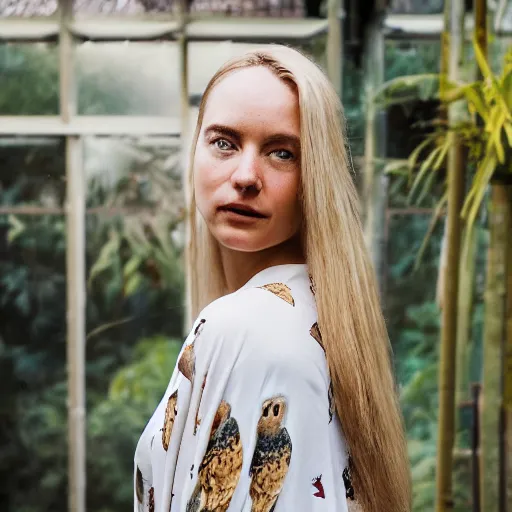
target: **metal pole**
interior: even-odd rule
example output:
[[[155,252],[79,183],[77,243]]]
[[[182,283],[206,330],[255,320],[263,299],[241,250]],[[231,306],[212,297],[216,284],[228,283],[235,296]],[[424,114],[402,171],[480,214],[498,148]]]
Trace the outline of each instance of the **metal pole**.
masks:
[[[69,135],[66,138],[66,179],[67,187],[66,212],[66,245],[67,315],[67,359],[68,381],[68,444],[69,448],[68,461],[68,505],[70,512],[86,512],[86,461],[85,446],[86,442],[85,423],[85,202],[84,177],[82,171],[82,141],[80,137]],[[74,81],[73,50],[73,38],[68,29],[72,16],[72,0],[59,0],[60,16],[59,39],[60,65],[60,115],[64,123],[69,123],[76,112],[76,90]]]
[[[342,11],[342,0],[328,0],[328,24],[327,47],[327,73],[339,97],[341,98],[342,86],[341,80],[342,78],[342,29],[341,25]]]

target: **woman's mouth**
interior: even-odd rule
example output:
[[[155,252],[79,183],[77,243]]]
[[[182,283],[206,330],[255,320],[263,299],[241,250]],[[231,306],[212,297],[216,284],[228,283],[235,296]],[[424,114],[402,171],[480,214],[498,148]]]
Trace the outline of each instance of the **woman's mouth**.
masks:
[[[261,218],[259,219],[267,218],[268,216],[253,208],[247,205],[236,203],[230,203],[219,208],[220,211],[230,212],[230,213],[245,217],[252,218]]]

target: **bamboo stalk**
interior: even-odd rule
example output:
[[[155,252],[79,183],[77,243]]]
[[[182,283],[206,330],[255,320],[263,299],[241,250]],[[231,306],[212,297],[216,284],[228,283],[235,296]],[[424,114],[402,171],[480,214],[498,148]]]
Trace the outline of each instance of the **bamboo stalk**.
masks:
[[[384,38],[381,27],[380,15],[377,15],[371,22],[367,30],[366,44],[367,52],[365,64],[365,85],[367,101],[363,185],[362,190],[364,209],[364,235],[378,279],[382,298],[384,286],[385,236],[385,215],[387,204],[388,177],[377,168],[377,159],[385,156],[385,111],[376,109],[373,99],[375,91],[384,82]]]
[[[451,148],[448,155],[447,169],[448,183],[448,204],[445,228],[445,264],[441,280],[442,287],[441,336],[439,382],[438,454],[437,459],[436,486],[437,490],[436,511],[443,512],[453,509],[452,481],[453,451],[455,432],[455,394],[457,319],[461,233],[462,224],[460,214],[463,202],[464,188],[464,155],[461,145],[453,132],[447,134],[452,140]],[[448,75],[452,78],[457,76],[460,57],[461,39],[463,33],[460,28],[461,18],[464,12],[462,0],[445,0],[445,27],[442,40],[442,70],[444,78]],[[440,95],[444,98],[445,78],[440,80]],[[453,118],[453,111],[448,115]]]
[[[481,411],[481,467],[480,482],[481,510],[487,512],[498,512],[500,508],[500,442],[502,367],[505,307],[506,273],[506,258],[508,222],[507,218],[508,204],[508,191],[501,183],[492,183],[491,188],[491,199],[489,215],[490,242],[488,251],[487,274],[485,297],[485,314],[483,368],[483,397]]]
[[[506,273],[507,277],[506,302],[506,315],[505,319],[506,327],[504,354],[504,376],[503,405],[505,425],[505,479],[504,483],[505,491],[505,511],[512,512],[512,232],[512,186],[508,186],[508,206],[507,213],[508,221],[507,238]]]

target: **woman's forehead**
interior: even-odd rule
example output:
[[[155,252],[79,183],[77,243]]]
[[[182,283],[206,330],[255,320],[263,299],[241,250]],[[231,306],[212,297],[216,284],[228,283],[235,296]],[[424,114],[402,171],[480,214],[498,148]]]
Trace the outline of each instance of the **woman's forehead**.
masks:
[[[287,127],[288,131],[299,133],[299,108],[297,95],[292,88],[268,69],[262,66],[258,66],[234,71],[219,82],[211,91],[206,103],[203,121],[203,128],[213,123],[227,126],[234,125],[241,127],[270,124],[278,130]]]

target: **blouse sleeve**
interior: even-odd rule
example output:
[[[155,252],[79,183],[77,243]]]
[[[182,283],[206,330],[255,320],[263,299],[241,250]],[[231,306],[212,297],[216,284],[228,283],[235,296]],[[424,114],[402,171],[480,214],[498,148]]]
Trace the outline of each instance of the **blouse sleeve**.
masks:
[[[169,483],[171,512],[227,511],[282,512],[343,511],[346,504],[343,483],[337,479],[343,468],[337,468],[333,456],[333,442],[341,437],[338,427],[334,425],[329,382],[324,354],[312,323],[314,316],[298,310],[286,286],[275,288],[247,289],[217,301],[200,316],[178,362],[179,374],[176,391],[169,397],[164,430],[169,428],[166,473],[174,476]]]

